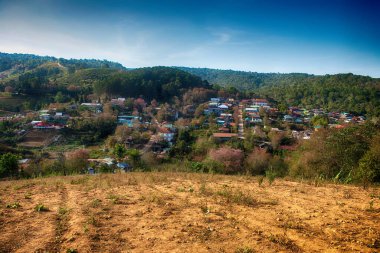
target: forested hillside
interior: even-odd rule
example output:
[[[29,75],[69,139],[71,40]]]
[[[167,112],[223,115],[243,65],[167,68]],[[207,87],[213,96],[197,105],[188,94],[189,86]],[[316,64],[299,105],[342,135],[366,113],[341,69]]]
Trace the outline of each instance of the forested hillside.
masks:
[[[27,54],[12,54],[0,53],[0,91],[11,90],[27,96],[44,96],[45,101],[50,95],[50,100],[60,91],[63,96],[63,101],[72,99],[79,100],[92,93],[101,96],[111,97],[116,96],[136,97],[141,95],[148,99],[167,100],[174,96],[178,96],[186,89],[194,87],[209,87],[208,83],[225,87],[238,89],[247,95],[254,93],[261,96],[272,98],[284,106],[300,106],[308,108],[323,108],[330,111],[344,111],[371,116],[380,116],[380,79],[350,74],[325,75],[321,76],[298,73],[283,74],[275,73],[263,73],[213,69],[180,67],[176,68],[158,67],[129,70],[117,63],[104,60],[70,59],[65,59],[46,56],[39,56]]]
[[[216,84],[225,87],[234,87],[242,91],[248,92],[252,91],[262,96],[270,97],[285,105],[300,106],[310,108],[320,107],[330,111],[335,110],[344,111],[348,111],[360,114],[366,114],[369,116],[380,116],[380,79],[373,78],[366,76],[348,74],[326,75],[322,76],[294,73],[289,74],[248,72],[228,70],[222,70],[202,68],[192,68],[181,67],[178,68],[199,76],[203,79],[208,81],[212,84]]]
[[[95,93],[99,95],[104,94],[111,96],[118,95],[132,97],[142,95],[146,98],[150,99],[167,100],[174,96],[179,96],[184,90],[195,87],[209,87],[207,81],[202,81],[200,77],[195,76],[184,71],[167,67],[154,67],[150,68],[145,68],[137,69],[125,72],[117,72],[95,83],[94,88]]]
[[[50,57],[42,57],[34,55],[14,54],[10,54],[0,53],[0,91],[7,91],[8,93],[17,94],[18,98],[22,97],[26,102],[23,107],[33,109],[38,108],[43,104],[54,102],[67,102],[72,100],[82,102],[87,100],[88,95],[95,94],[99,97],[114,97],[118,96],[131,97],[136,97],[141,96],[147,99],[156,99],[160,101],[168,101],[174,96],[178,96],[188,89],[195,87],[209,87],[208,83],[199,77],[178,69],[166,67],[157,67],[128,70],[118,63],[106,61],[92,60],[82,60],[66,59]],[[15,111],[20,110],[20,105],[11,106],[8,99],[6,110]]]
[[[45,63],[53,62],[58,63],[62,66],[67,67],[70,71],[74,71],[79,69],[90,68],[105,68],[126,69],[119,63],[113,62],[105,60],[85,59],[69,59],[59,58],[48,56],[39,56],[31,54],[15,54],[1,53],[0,51],[0,72],[6,71],[10,71],[13,73],[21,73],[28,70],[31,70]]]
[[[94,81],[100,80],[111,73],[126,70],[121,64],[104,60],[82,59],[66,59],[47,56],[39,56],[27,54],[12,54],[0,53],[0,87],[10,87],[16,92],[28,95],[39,95],[49,93],[55,93],[59,91],[64,91],[70,86],[69,90],[89,90],[88,86],[92,87]]]

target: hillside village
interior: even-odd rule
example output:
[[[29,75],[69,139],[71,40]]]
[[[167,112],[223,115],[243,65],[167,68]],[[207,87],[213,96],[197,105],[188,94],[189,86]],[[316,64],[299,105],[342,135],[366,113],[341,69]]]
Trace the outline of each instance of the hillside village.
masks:
[[[188,105],[180,107],[166,103],[158,103],[155,99],[149,102],[141,98],[131,98],[117,97],[101,102],[97,100],[78,104],[68,103],[52,103],[42,110],[0,117],[2,123],[11,122],[6,137],[3,142],[11,139],[16,146],[27,150],[19,161],[23,169],[27,168],[37,158],[31,153],[38,151],[43,152],[46,159],[56,159],[59,154],[69,153],[78,148],[85,150],[88,154],[81,170],[84,173],[95,173],[105,169],[105,165],[109,167],[106,171],[127,170],[141,166],[127,154],[129,150],[134,150],[139,157],[149,153],[151,159],[165,162],[176,156],[175,151],[177,147],[179,132],[191,132],[195,143],[199,136],[207,136],[208,140],[218,145],[225,143],[233,143],[237,145],[250,145],[251,149],[256,148],[265,150],[272,153],[281,154],[295,150],[298,144],[309,139],[314,132],[322,128],[344,128],[349,125],[365,123],[365,117],[360,115],[354,115],[344,112],[329,112],[319,108],[308,110],[304,108],[289,107],[284,111],[280,111],[275,102],[264,98],[211,97],[208,101],[202,103]],[[98,122],[101,129],[91,129],[93,122]],[[189,160],[200,161],[198,156],[187,156]],[[122,154],[115,153],[115,144],[122,150]]]
[[[0,53],[1,76],[0,81],[0,160],[5,159],[3,170],[0,174],[2,178],[25,178],[54,175],[113,173],[129,171],[176,171],[256,175],[268,177],[290,177],[335,179],[341,182],[363,182],[380,180],[376,165],[380,107],[377,90],[379,79],[349,74],[317,76],[306,74],[277,74],[174,67],[154,67],[127,69],[120,64],[106,61],[66,59],[29,55]],[[230,83],[220,82],[221,77]]]
[[[86,253],[150,252],[213,253],[299,253],[303,252],[356,253],[380,253],[380,34],[379,24],[380,1],[343,0],[250,0],[217,1],[133,0],[0,0],[0,253],[47,252]]]

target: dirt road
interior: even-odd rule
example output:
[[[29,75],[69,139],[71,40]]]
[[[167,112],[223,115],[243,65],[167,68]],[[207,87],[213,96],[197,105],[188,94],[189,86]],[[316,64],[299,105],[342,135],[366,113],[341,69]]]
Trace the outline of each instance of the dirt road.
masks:
[[[238,113],[238,134],[239,138],[243,139],[245,138],[244,135],[244,127],[243,110],[243,105],[241,104],[239,104]]]

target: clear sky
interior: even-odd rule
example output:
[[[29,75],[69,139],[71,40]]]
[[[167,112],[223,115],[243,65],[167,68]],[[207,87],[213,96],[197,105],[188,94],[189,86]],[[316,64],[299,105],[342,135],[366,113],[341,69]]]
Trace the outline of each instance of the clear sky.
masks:
[[[105,59],[119,62],[128,67],[154,66],[159,65],[219,68],[263,72],[302,72],[316,74],[352,73],[380,77],[380,0],[259,0],[244,1],[234,0],[114,0],[0,0],[0,52],[29,53],[68,58],[88,58]]]

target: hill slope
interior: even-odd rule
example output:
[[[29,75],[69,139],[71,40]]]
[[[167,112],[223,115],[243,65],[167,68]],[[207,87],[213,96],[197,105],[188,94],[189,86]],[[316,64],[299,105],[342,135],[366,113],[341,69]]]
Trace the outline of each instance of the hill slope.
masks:
[[[59,58],[48,56],[39,56],[31,54],[15,54],[1,53],[0,51],[0,73],[5,71],[9,71],[13,74],[19,72],[24,72],[36,68],[45,63],[58,63],[62,66],[73,70],[89,68],[113,68],[122,70],[126,68],[119,63],[113,62],[105,60],[85,59],[69,59]]]
[[[124,72],[120,72],[114,73],[105,79],[98,82],[94,85],[94,91],[98,94],[106,94],[110,96],[120,95],[123,96],[135,97],[141,95],[149,99],[167,100],[174,96],[179,96],[184,90],[195,87],[207,87],[209,86],[207,82],[201,80],[201,78],[178,69],[167,67],[154,67],[150,68],[146,68],[136,69]]]
[[[71,249],[80,252],[359,252],[375,252],[380,246],[380,220],[378,198],[380,193],[378,187],[366,190],[358,187],[343,185],[317,185],[276,179],[271,186],[266,180],[260,187],[254,177],[227,176],[203,174],[167,173],[134,173],[59,177],[0,182],[1,216],[0,252],[67,252]],[[42,205],[50,210],[40,212],[34,211],[37,205]]]
[[[149,100],[154,98],[161,101],[166,101],[170,100],[175,96],[180,96],[185,90],[195,87],[209,87],[208,83],[197,76],[188,73],[184,71],[168,67],[158,67],[135,69],[126,69],[121,64],[107,61],[92,60],[80,59],[82,60],[57,58],[47,56],[45,57],[33,55],[0,53],[0,92],[6,89],[15,91],[22,95],[27,100],[38,97],[38,102],[29,103],[29,109],[39,108],[41,104],[48,104],[56,100],[60,102],[65,102],[74,100],[81,102],[85,101],[89,95],[94,93],[99,96],[116,97],[116,96],[133,97],[141,96]],[[12,106],[6,109],[12,111],[19,111],[22,105],[18,106]],[[0,105],[0,110],[5,108]],[[61,93],[56,98],[59,91]]]
[[[320,76],[298,73],[283,74],[275,73],[266,73],[248,72],[228,70],[222,70],[202,68],[192,68],[180,67],[178,68],[198,76],[212,84],[216,84],[225,87],[233,87],[246,92],[252,91],[262,96],[272,97],[280,103],[287,105],[307,107],[310,108],[324,108],[328,110],[333,110],[348,111],[360,114],[366,114],[369,116],[380,116],[380,79],[357,75],[349,74],[341,74]]]

